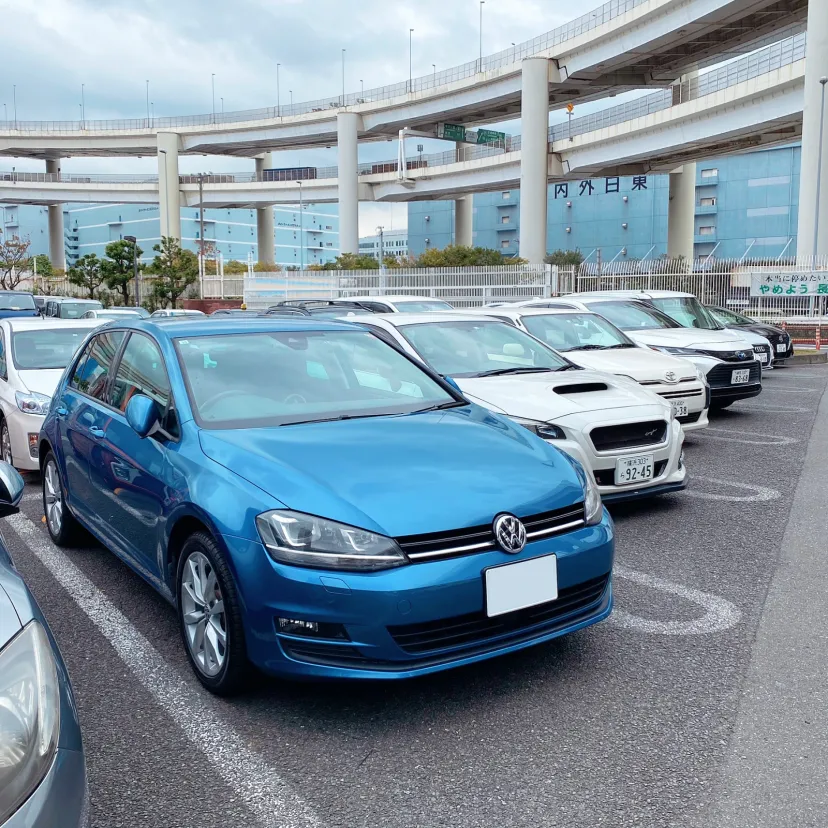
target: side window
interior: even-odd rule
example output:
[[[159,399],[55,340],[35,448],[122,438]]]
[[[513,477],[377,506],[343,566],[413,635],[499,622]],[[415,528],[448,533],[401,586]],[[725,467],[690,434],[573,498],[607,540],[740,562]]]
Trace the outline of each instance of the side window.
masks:
[[[7,380],[8,376],[7,371],[7,365],[6,360],[7,360],[5,344],[5,334],[0,330],[0,378]]]
[[[107,383],[112,362],[123,340],[124,331],[113,331],[100,334],[92,339],[87,348],[84,356],[79,362],[72,380],[72,385],[82,392],[102,401],[106,401],[105,394]]]
[[[151,398],[156,402],[161,412],[166,411],[171,397],[170,383],[162,356],[156,343],[145,335],[133,333],[126,344],[110,392],[110,404],[124,412],[129,401],[134,394],[142,394]]]

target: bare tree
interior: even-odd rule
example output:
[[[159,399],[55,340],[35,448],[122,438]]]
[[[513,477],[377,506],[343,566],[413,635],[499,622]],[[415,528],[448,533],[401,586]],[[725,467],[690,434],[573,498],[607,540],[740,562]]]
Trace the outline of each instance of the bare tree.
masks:
[[[5,238],[0,237],[0,288],[7,290],[14,290],[22,280],[24,272],[29,266],[30,262],[29,250],[30,246],[30,239],[21,239],[15,236]]]

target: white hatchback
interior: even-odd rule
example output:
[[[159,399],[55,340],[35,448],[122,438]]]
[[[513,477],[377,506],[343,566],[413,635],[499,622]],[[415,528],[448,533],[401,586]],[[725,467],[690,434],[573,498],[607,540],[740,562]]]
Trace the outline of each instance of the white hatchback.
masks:
[[[107,321],[94,319],[74,320],[48,317],[44,319],[0,319],[0,454],[3,460],[22,470],[38,470],[38,436],[55,389],[64,369],[89,332]]]
[[[629,500],[679,490],[687,485],[682,449],[683,432],[670,403],[630,380],[604,373],[582,369],[527,333],[501,321],[457,313],[391,314],[346,319],[363,327],[452,380],[468,399],[509,417],[574,458],[591,471],[602,495],[607,501]]]
[[[550,310],[528,308],[491,307],[475,312],[510,323],[526,331],[582,367],[606,372],[631,379],[670,402],[685,433],[708,426],[708,409],[710,402],[710,391],[704,372],[686,360],[660,352],[636,343],[608,320],[598,314],[584,311]]]

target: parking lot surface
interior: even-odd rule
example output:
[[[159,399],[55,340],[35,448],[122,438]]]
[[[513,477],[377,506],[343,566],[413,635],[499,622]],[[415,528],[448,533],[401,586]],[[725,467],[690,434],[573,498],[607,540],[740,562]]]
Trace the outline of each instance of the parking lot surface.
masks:
[[[149,586],[101,547],[64,551],[53,548],[42,522],[39,481],[32,478],[20,512],[0,524],[12,555],[48,617],[73,679],[86,747],[94,827],[146,826],[215,828],[233,826],[568,826],[741,826],[765,824],[754,814],[725,806],[729,799],[749,801],[762,741],[755,732],[771,709],[760,691],[774,676],[784,655],[797,652],[773,634],[799,612],[789,572],[817,565],[817,557],[796,530],[809,511],[794,498],[828,376],[828,366],[796,366],[767,373],[763,394],[711,418],[711,428],[687,437],[685,452],[691,479],[688,491],[612,510],[617,526],[616,611],[608,622],[515,655],[407,683],[294,684],[261,678],[247,695],[223,702],[203,692],[188,668],[173,611]],[[809,793],[805,785],[787,806],[791,825],[808,825]],[[769,784],[797,784],[778,763]],[[798,752],[775,728],[780,757]],[[816,673],[823,674],[824,647],[813,651]],[[790,692],[814,693],[808,682]]]

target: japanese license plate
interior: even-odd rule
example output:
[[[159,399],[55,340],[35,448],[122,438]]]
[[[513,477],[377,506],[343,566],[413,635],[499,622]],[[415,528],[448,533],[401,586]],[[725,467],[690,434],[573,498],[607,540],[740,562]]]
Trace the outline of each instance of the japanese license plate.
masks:
[[[732,372],[732,384],[745,384],[749,382],[750,378],[750,369],[737,369]]]
[[[686,400],[682,399],[675,399],[670,401],[675,415],[677,417],[688,416],[688,404]]]
[[[629,457],[619,458],[616,463],[615,480],[615,485],[620,485],[643,482],[653,478],[654,470],[654,455],[648,454]]]
[[[770,353],[761,352],[757,351],[756,353],[760,364],[765,365],[769,363],[770,359]]]
[[[787,344],[785,343],[777,343],[776,348],[777,353],[783,353],[787,352]]]
[[[558,599],[557,570],[556,555],[548,555],[542,557],[487,569],[484,573],[486,596],[486,611],[488,618]]]

